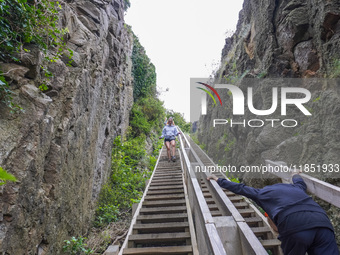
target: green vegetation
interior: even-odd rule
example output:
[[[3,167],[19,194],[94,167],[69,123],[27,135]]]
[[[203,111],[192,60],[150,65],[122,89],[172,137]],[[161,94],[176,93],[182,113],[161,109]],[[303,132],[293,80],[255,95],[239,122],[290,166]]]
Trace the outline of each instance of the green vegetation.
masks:
[[[7,183],[7,181],[17,182],[16,181],[18,180],[11,174],[10,174],[5,170],[1,167],[0,168],[0,186],[1,186]]]
[[[156,98],[151,96],[146,97],[142,98],[136,100],[131,111],[130,117],[130,121],[131,131],[134,136],[138,136],[142,134],[148,135],[152,129],[156,129],[155,131],[159,133],[161,130],[163,124],[162,121],[164,114],[165,110],[163,106],[163,103]]]
[[[144,190],[146,181],[150,176],[155,165],[156,161],[156,156],[161,145],[162,147],[161,140],[156,143],[159,147],[156,147],[152,155],[148,155],[145,149],[146,137],[145,135],[134,137],[130,134],[123,143],[120,136],[115,138],[114,145],[112,152],[112,174],[107,184],[103,187],[100,195],[99,204],[96,214],[95,226],[100,227],[117,220],[124,215],[124,213],[131,209],[133,203],[139,202]]]
[[[44,63],[41,67],[45,77],[39,87],[43,91],[48,89],[46,83],[53,75],[46,67],[48,63],[58,61],[66,48],[66,44],[64,41],[64,34],[68,32],[67,28],[63,29],[58,27],[58,13],[62,7],[58,1],[42,0],[37,1],[19,0],[0,0],[0,60],[4,62],[20,62],[23,55],[29,52],[26,45],[33,44],[44,54]],[[12,112],[14,112],[22,109],[13,102],[13,93],[10,89],[5,79],[3,74],[0,69],[0,101],[10,108]],[[68,49],[69,57],[72,57],[73,52]]]
[[[155,66],[151,62],[149,58],[146,54],[144,47],[141,45],[137,36],[133,34],[134,42],[133,40],[134,47],[133,45],[132,60],[133,65],[132,68],[132,74],[134,78],[134,90],[133,95],[135,101],[141,98],[145,98],[149,96],[156,96],[156,77]]]
[[[72,237],[71,240],[64,240],[65,244],[63,247],[63,251],[69,254],[75,255],[86,254],[91,254],[94,252],[90,249],[87,249],[86,247],[87,245],[83,242],[87,239],[85,238],[80,236],[79,238]]]

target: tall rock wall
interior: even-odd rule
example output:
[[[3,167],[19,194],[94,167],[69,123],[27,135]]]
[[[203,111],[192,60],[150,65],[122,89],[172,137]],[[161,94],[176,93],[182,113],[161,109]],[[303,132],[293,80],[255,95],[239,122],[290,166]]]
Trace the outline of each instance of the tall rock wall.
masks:
[[[299,124],[294,128],[285,128],[280,125],[272,128],[270,122],[259,128],[244,127],[240,125],[220,125],[213,129],[213,119],[225,119],[236,118],[232,114],[232,97],[226,90],[219,95],[224,99],[224,106],[212,107],[213,103],[208,97],[208,113],[200,118],[198,130],[198,137],[208,153],[214,160],[222,165],[230,165],[238,167],[242,165],[259,166],[267,159],[277,161],[283,161],[289,164],[340,164],[340,86],[339,81],[330,80],[316,81],[311,78],[327,78],[338,77],[340,73],[340,1],[304,0],[265,0],[257,1],[245,0],[242,10],[239,15],[239,20],[235,34],[231,37],[226,39],[226,43],[222,53],[221,67],[217,72],[212,83],[229,83],[238,81],[238,85],[246,94],[246,87],[253,86],[253,93],[254,105],[256,109],[270,109],[272,100],[272,86],[287,86],[279,83],[268,82],[264,77],[279,78],[302,78],[297,86],[308,89],[312,94],[312,98],[306,106],[311,112],[313,116],[305,116],[298,110],[285,117],[280,115],[280,107],[269,119],[296,119]],[[325,204],[324,207],[331,216],[337,232],[339,245],[340,244],[339,209]],[[260,187],[264,185],[263,180],[255,179],[245,175],[241,175],[248,184]],[[328,173],[316,176],[340,186],[340,178],[330,178]],[[243,119],[264,119],[268,116],[258,116],[246,111]],[[249,82],[245,78],[254,80]]]
[[[91,225],[96,201],[102,185],[110,174],[112,140],[115,136],[124,133],[128,125],[129,112],[133,102],[133,94],[131,72],[132,38],[124,24],[124,9],[122,0],[69,0],[64,4],[60,18],[62,25],[68,28],[67,46],[74,51],[72,66],[66,66],[69,59],[65,58],[49,66],[50,70],[54,73],[54,77],[48,85],[50,90],[43,94],[37,87],[42,78],[40,70],[41,54],[32,46],[28,46],[31,51],[24,56],[22,64],[0,64],[17,96],[15,100],[23,107],[26,113],[12,114],[4,107],[0,107],[0,166],[16,176],[19,182],[8,184],[0,188],[0,253],[13,255],[22,254],[60,254],[63,241],[73,235],[76,236],[85,234]]]

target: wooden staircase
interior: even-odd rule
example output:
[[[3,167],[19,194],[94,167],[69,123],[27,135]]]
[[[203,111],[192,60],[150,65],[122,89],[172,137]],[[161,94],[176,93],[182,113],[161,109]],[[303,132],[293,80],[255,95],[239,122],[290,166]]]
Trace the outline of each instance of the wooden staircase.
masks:
[[[168,162],[165,149],[163,147],[159,160],[144,196],[142,204],[140,208],[131,232],[127,238],[128,240],[127,247],[124,249],[122,254],[127,255],[167,254],[190,255],[198,254],[196,244],[191,214],[187,212],[190,210],[183,180],[183,173],[178,152],[176,156],[176,162]]]

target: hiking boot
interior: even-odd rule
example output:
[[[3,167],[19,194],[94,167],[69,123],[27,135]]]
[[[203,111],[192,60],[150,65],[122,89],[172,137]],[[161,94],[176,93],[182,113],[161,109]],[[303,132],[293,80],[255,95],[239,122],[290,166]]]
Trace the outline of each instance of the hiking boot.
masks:
[[[174,156],[172,156],[172,161],[175,162],[176,161],[176,157]]]

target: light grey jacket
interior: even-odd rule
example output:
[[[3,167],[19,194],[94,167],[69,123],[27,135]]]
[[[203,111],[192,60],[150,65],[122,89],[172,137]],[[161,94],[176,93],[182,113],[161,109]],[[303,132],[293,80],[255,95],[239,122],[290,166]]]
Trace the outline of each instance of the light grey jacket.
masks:
[[[167,125],[163,128],[162,135],[161,137],[167,139],[174,139],[179,133],[176,126],[174,125],[171,126]]]

